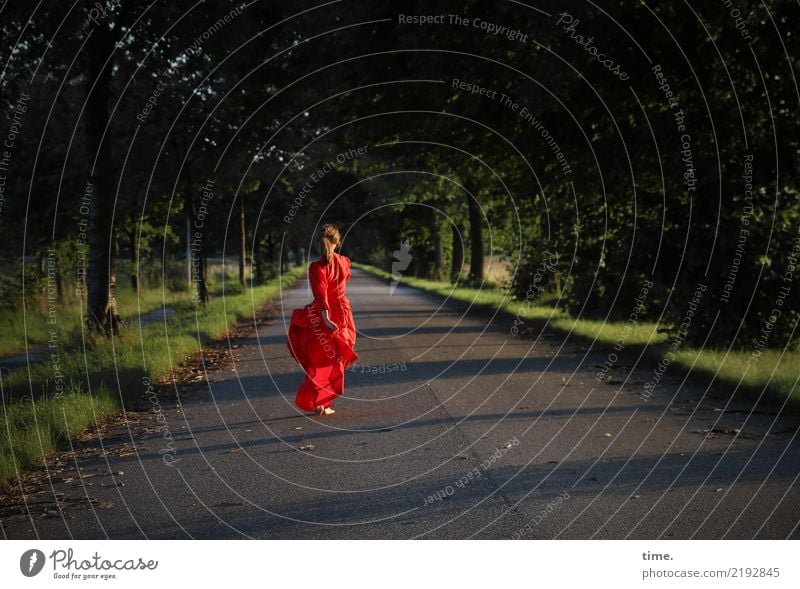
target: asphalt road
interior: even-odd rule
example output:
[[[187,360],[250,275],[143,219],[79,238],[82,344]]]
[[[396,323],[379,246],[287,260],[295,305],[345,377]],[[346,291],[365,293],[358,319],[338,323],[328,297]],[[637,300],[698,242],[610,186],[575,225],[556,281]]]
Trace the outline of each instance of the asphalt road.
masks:
[[[291,401],[303,375],[285,348],[285,326],[292,309],[311,300],[306,281],[284,293],[278,318],[247,339],[237,341],[235,369],[214,372],[181,398],[181,406],[163,400],[160,413],[144,412],[95,440],[77,444],[75,453],[62,454],[47,484],[25,487],[28,507],[15,515],[6,510],[0,523],[6,538],[566,538],[800,538],[800,450],[797,439],[800,416],[736,396],[730,401],[729,392],[686,382],[679,369],[671,367],[650,399],[640,396],[652,370],[616,365],[609,382],[598,383],[594,376],[609,354],[547,332],[526,338],[510,336],[511,318],[476,312],[402,286],[391,293],[387,284],[356,270],[348,290],[357,323],[359,363],[347,373],[346,392],[332,417],[311,417],[298,412]]]

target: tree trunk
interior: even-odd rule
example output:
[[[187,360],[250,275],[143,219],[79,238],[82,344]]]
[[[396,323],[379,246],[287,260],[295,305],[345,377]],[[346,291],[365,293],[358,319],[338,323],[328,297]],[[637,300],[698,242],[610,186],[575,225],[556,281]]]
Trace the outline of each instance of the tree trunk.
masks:
[[[265,279],[264,272],[263,248],[264,244],[257,241],[258,236],[254,235],[253,239],[254,247],[252,263],[253,269],[253,276],[255,283],[260,285],[264,283]]]
[[[191,256],[191,279],[190,290],[194,301],[206,305],[209,301],[209,294],[207,284],[205,240],[205,227],[196,227],[197,212],[191,179],[187,179],[184,191],[184,207],[190,229],[189,235],[191,239],[189,249]]]
[[[456,283],[460,276],[464,262],[464,245],[463,240],[464,236],[462,228],[457,224],[452,224],[452,247],[453,253],[451,269],[451,282]]]
[[[116,304],[115,265],[113,224],[115,173],[108,108],[110,93],[112,63],[104,64],[105,60],[110,57],[114,48],[114,39],[111,32],[104,23],[92,30],[87,49],[89,93],[86,104],[86,129],[90,166],[89,182],[85,191],[92,194],[89,221],[89,254],[87,278],[88,287],[87,300],[87,322],[90,328],[108,333],[116,331],[119,317]]]
[[[433,242],[434,272],[436,281],[442,279],[443,261],[443,247],[440,227],[436,219],[434,219],[434,224],[432,238]]]
[[[289,267],[288,256],[288,246],[284,240],[284,246],[281,250],[281,273],[285,273],[289,271],[288,265]]]
[[[267,249],[268,263],[271,265],[275,263],[275,245],[273,235],[270,229],[267,234]]]
[[[240,244],[239,267],[239,283],[243,288],[245,285],[246,253],[246,235],[245,218],[244,199],[240,194]]]
[[[192,262],[192,251],[191,247],[192,243],[192,221],[187,208],[187,212],[185,216],[185,245],[186,267],[187,286],[190,293],[193,293]]]
[[[473,196],[468,195],[468,203],[470,231],[470,266],[469,277],[474,282],[482,282],[484,275],[484,245],[482,229],[483,225],[480,202],[477,190]]]
[[[47,297],[49,297],[49,290],[51,287],[55,289],[55,301],[60,304],[63,303],[63,284],[59,258],[52,246],[40,252],[38,261],[40,274],[45,278],[46,284],[44,292]],[[50,284],[51,267],[52,271],[53,285]],[[47,305],[42,309],[47,313]]]
[[[117,334],[120,321],[117,305],[117,291],[116,262],[118,255],[118,245],[116,239],[112,234],[110,246],[110,261],[108,273],[109,305],[109,317],[111,324],[111,329]]]
[[[139,241],[137,228],[134,224],[134,226],[129,233],[129,245],[131,256],[131,267],[130,280],[131,286],[134,292],[138,292],[139,264]]]
[[[203,305],[208,305],[210,298],[208,287],[207,272],[207,258],[205,248],[205,240],[204,237],[200,255],[200,276],[198,284],[198,292],[199,298]]]
[[[57,300],[60,304],[64,302],[63,281],[61,269],[61,262],[57,255],[56,259],[55,278],[55,283],[57,296]]]

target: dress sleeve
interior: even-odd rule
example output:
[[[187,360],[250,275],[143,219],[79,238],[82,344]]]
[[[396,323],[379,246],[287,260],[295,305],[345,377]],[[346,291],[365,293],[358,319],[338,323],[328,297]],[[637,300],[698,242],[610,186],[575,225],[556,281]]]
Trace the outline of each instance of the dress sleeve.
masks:
[[[349,280],[351,276],[351,261],[348,257],[344,257],[345,263],[344,268],[345,266],[345,281]]]
[[[327,290],[327,282],[324,270],[323,270],[319,264],[311,264],[309,268],[309,280],[315,303],[322,309],[328,309]]]

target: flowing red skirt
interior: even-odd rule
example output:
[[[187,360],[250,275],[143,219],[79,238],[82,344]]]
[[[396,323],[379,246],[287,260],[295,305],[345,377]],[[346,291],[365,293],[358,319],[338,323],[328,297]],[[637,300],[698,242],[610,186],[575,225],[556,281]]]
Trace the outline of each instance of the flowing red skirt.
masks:
[[[331,309],[330,318],[339,328],[333,332],[325,324],[317,307],[312,303],[293,311],[288,332],[287,345],[292,356],[304,369],[305,377],[296,394],[295,403],[301,409],[312,412],[316,406],[330,407],[334,399],[342,394],[344,386],[344,372],[358,357],[354,350],[355,338],[355,330],[352,312],[348,304],[344,303],[341,310],[335,314]]]

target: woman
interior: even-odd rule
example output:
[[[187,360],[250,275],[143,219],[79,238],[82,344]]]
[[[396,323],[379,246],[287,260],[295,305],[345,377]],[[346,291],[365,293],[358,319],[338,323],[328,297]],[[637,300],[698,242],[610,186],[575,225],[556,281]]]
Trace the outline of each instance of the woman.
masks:
[[[304,369],[306,376],[297,392],[295,402],[299,408],[321,415],[329,415],[335,412],[332,406],[334,399],[343,393],[345,369],[359,358],[354,351],[355,337],[355,327],[351,308],[345,293],[345,286],[351,275],[350,260],[334,251],[340,241],[339,231],[331,224],[323,226],[320,242],[321,258],[309,265],[309,280],[314,300],[304,307],[293,311],[289,328],[287,344],[293,357]]]

